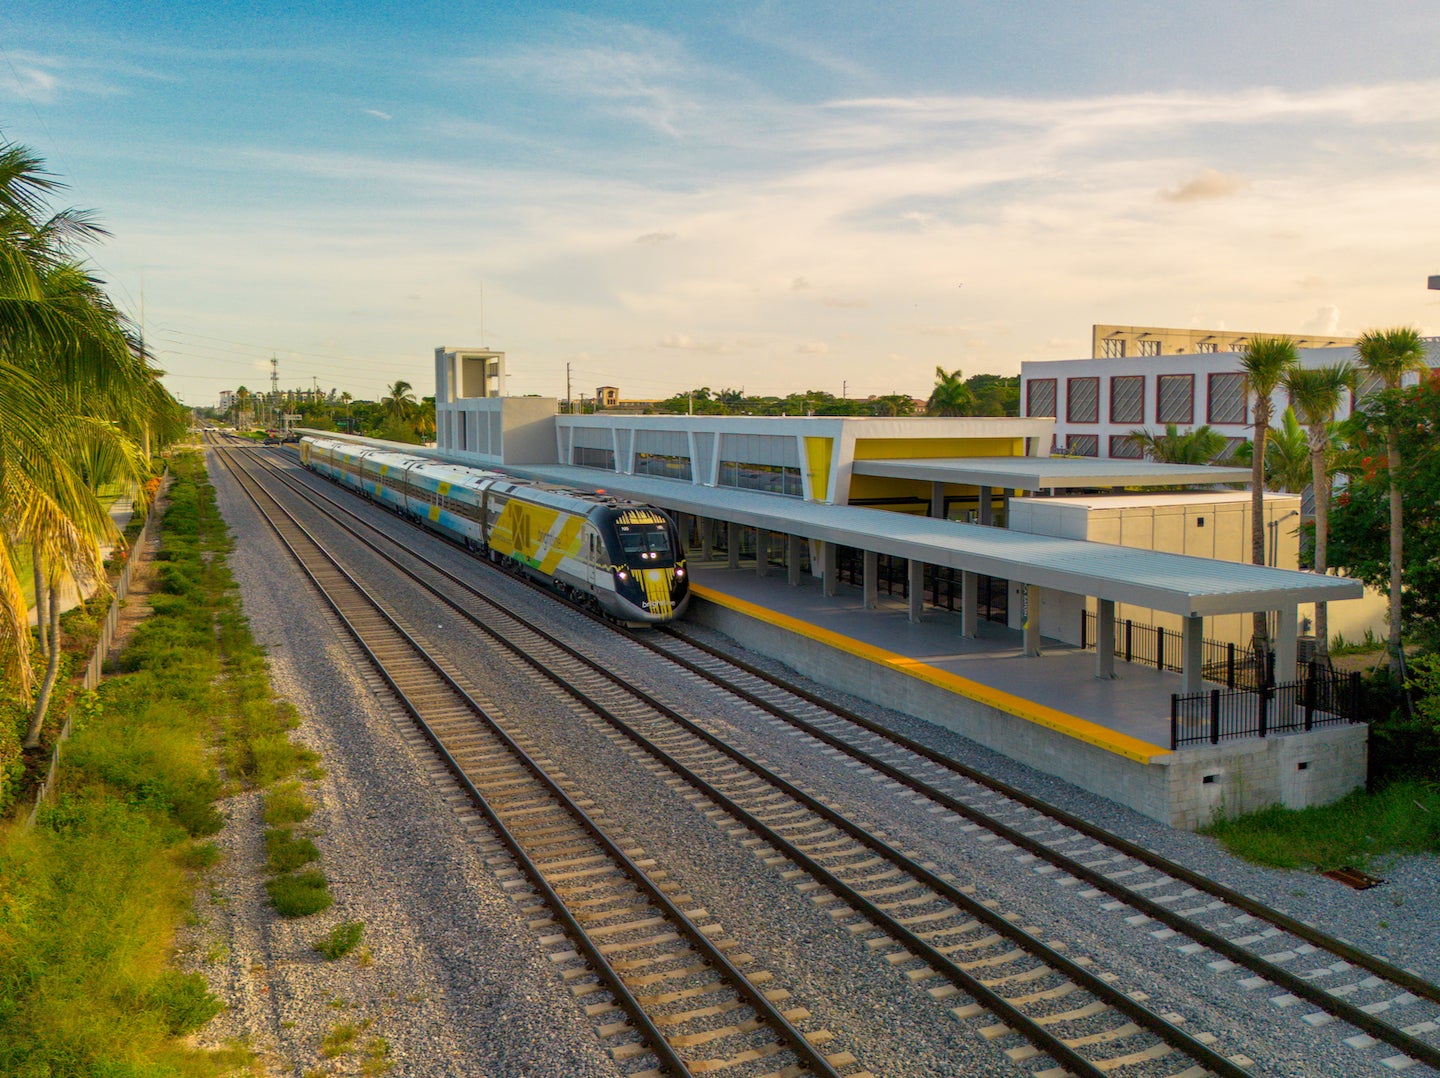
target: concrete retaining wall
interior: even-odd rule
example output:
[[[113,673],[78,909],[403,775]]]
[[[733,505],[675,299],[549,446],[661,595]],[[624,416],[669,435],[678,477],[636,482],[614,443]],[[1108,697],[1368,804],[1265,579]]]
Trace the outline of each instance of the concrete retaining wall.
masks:
[[[1121,756],[982,702],[966,698],[879,663],[844,653],[800,634],[693,596],[689,619],[743,641],[745,646],[786,664],[807,677],[872,702],[940,725],[1013,759],[1173,826],[1192,830],[1209,822],[1218,811],[1237,814],[1277,803],[1296,808],[1328,802],[1365,783],[1368,726],[1329,727],[1306,734],[1236,741],[1155,756],[1147,764]]]

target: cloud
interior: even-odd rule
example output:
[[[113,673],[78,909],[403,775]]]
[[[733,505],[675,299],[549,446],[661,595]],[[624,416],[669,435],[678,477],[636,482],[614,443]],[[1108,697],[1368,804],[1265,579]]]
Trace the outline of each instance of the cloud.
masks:
[[[792,281],[790,287],[792,291],[797,291],[806,290],[812,287],[809,281],[804,276],[797,276]]]
[[[659,347],[685,351],[718,354],[730,353],[735,351],[735,346],[713,341],[707,342],[696,341],[686,334],[668,334],[658,340]]]
[[[634,242],[641,244],[655,244],[662,243],[673,240],[677,238],[677,234],[673,232],[657,232],[645,233],[637,237]]]
[[[1333,336],[1337,334],[1340,324],[1340,312],[1337,306],[1328,304],[1319,308],[1312,317],[1302,324],[1300,332],[1308,335]]]
[[[827,355],[830,351],[829,345],[823,342],[805,342],[796,347],[796,353],[810,355]]]
[[[1197,176],[1171,189],[1160,191],[1159,196],[1163,201],[1178,202],[1188,202],[1227,198],[1239,193],[1249,187],[1249,182],[1242,177],[1232,173],[1223,173],[1211,168],[1206,168]]]
[[[375,109],[366,108],[361,111],[365,114],[383,121],[389,121],[393,118],[390,113]]]

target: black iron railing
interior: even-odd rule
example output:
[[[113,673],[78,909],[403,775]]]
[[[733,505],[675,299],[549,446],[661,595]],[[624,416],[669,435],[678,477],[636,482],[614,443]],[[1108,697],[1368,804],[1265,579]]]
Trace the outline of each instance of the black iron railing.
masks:
[[[1309,731],[1315,727],[1360,722],[1361,679],[1358,673],[1343,674],[1313,662],[1306,665],[1303,676],[1295,681],[1249,689],[1217,689],[1191,694],[1173,694],[1171,698],[1171,748],[1245,738]]]
[[[1202,640],[1202,677],[1206,680],[1222,684],[1231,689],[1257,690],[1264,685],[1275,683],[1274,650],[1257,653],[1252,648],[1207,638]],[[1179,673],[1183,671],[1182,634],[1178,631],[1125,619],[1116,623],[1114,655],[1125,661]],[[1095,613],[1086,609],[1082,614],[1081,649],[1093,649],[1096,645]],[[1304,663],[1297,666],[1296,679],[1303,677]]]

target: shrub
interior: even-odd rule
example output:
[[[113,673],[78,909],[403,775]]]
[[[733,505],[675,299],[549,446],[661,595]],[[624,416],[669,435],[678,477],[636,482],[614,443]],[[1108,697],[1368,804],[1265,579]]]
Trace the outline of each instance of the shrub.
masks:
[[[287,873],[319,859],[320,855],[313,842],[307,837],[295,837],[290,827],[268,829],[265,836],[268,870],[275,874]]]
[[[315,942],[314,949],[328,961],[334,961],[349,953],[359,945],[364,933],[364,921],[345,921],[333,927],[330,932]]]
[[[266,882],[267,892],[277,912],[286,917],[298,917],[307,916],[326,910],[333,902],[324,874],[317,870],[311,870],[291,875],[276,877]]]

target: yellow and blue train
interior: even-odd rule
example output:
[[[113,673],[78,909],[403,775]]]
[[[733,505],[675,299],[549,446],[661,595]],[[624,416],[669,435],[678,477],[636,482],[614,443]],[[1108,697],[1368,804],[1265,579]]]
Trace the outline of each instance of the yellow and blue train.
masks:
[[[653,507],[497,473],[355,444],[306,436],[299,449],[305,467],[407,517],[465,544],[467,548],[548,586],[567,597],[631,626],[666,622],[682,615],[689,599],[688,581],[678,529],[667,515]]]

